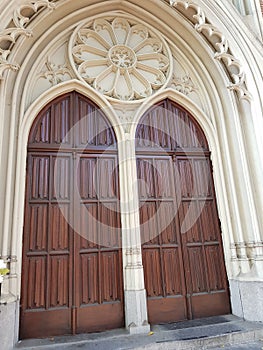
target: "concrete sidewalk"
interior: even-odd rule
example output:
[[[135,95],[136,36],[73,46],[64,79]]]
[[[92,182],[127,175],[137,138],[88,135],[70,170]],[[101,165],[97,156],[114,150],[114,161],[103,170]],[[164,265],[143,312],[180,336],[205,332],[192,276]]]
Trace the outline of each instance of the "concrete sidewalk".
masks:
[[[263,346],[263,324],[245,321],[232,315],[205,318],[197,320],[152,326],[152,332],[147,335],[129,335],[126,330],[122,329],[100,333],[86,334],[71,336],[56,337],[47,339],[32,339],[19,342],[16,349],[25,350],[29,350],[33,349],[38,350],[60,350],[64,349],[69,350],[81,349],[86,350],[126,350],[130,349],[139,350],[146,349],[157,350],[161,349],[170,350],[181,350],[190,349],[194,350],[201,349],[236,349],[249,349],[262,350]]]

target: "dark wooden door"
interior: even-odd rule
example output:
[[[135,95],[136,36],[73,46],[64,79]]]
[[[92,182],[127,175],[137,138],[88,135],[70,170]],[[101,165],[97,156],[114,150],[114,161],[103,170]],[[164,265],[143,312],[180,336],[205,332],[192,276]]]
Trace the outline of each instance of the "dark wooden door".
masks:
[[[204,135],[200,128],[191,116],[179,106],[168,100],[166,100],[152,108],[144,115],[137,129],[136,141],[137,147],[137,167],[139,184],[141,235],[142,239],[143,261],[148,302],[149,321],[153,323],[171,322],[229,313],[230,307],[227,279],[224,261],[219,219],[217,211],[209,149]]]
[[[124,326],[123,305],[122,264],[120,234],[119,195],[116,142],[114,133],[104,116],[92,102],[74,91],[57,99],[47,106],[36,119],[31,129],[28,145],[27,176],[23,246],[22,288],[20,327],[20,338],[40,337],[98,331]]]

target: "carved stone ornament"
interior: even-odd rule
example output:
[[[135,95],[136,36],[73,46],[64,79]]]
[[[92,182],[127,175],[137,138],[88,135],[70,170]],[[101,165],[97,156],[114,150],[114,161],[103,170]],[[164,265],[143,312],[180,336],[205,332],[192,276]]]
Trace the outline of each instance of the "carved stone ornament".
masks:
[[[189,95],[191,92],[195,91],[199,90],[198,89],[194,84],[190,76],[189,75],[181,76],[183,77],[178,77],[174,74],[171,81],[171,85],[178,91],[186,95]]]
[[[54,86],[64,81],[65,80],[64,77],[66,75],[70,76],[72,78],[71,70],[68,68],[67,63],[60,65],[53,63],[48,59],[45,64],[45,65],[47,69],[40,74],[40,77],[42,77],[48,80],[51,85]]]
[[[229,43],[222,32],[207,20],[206,16],[204,12],[200,6],[195,2],[191,0],[167,0],[171,6],[176,8],[183,15],[193,24],[197,32],[198,32],[204,36],[214,50],[214,58],[222,62],[225,66],[228,72],[231,81],[228,88],[237,92],[238,97],[249,101],[253,98],[246,87],[245,74],[243,67],[240,61],[234,57],[229,47]]]
[[[30,22],[31,18],[44,8],[48,8],[50,10],[54,10],[55,6],[54,0],[30,0],[19,6],[14,12],[10,27],[8,27],[1,32],[0,33],[0,79],[4,78],[3,77],[3,73],[6,69],[10,69],[14,71],[18,71],[20,67],[17,63],[9,61],[9,56],[11,52],[11,49],[21,35],[28,37],[32,36],[32,31],[26,28]]]
[[[157,90],[165,86],[169,80],[170,76],[172,61],[172,57],[168,46],[162,37],[148,27],[129,18],[121,17],[108,17],[101,19],[97,19],[80,26],[73,32],[69,45],[69,53],[71,62],[76,74],[80,79],[108,97],[123,101],[130,101],[142,99],[150,96]]]

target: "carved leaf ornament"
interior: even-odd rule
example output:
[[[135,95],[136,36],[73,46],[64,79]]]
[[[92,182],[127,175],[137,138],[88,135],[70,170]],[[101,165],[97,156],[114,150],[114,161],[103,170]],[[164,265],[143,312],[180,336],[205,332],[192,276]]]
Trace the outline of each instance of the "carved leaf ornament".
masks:
[[[32,31],[26,28],[32,17],[39,12],[42,8],[47,8],[52,11],[55,7],[55,3],[49,0],[31,0],[26,2],[15,10],[11,24],[13,21],[13,25],[5,29],[0,33],[0,79],[4,78],[3,77],[3,73],[6,69],[10,69],[14,71],[18,71],[20,67],[18,64],[9,60],[9,56],[13,47],[17,40],[21,35],[28,37],[30,37],[33,35]]]
[[[157,90],[164,86],[169,79],[172,59],[170,51],[164,40],[157,34],[144,25],[122,17],[114,17],[116,18],[97,19],[89,23],[82,25],[75,30],[71,38],[69,47],[72,65],[78,77],[98,91],[109,97],[120,100],[129,101],[141,99],[150,96]]]
[[[237,92],[238,97],[241,99],[246,99],[250,101],[252,97],[246,86],[246,79],[244,70],[242,64],[232,53],[229,47],[229,42],[221,31],[216,27],[208,21],[204,12],[200,6],[193,1],[189,0],[167,0],[171,6],[176,8],[180,12],[189,20],[192,22],[196,31],[203,35],[214,49],[214,58],[222,62],[225,66],[228,72],[231,81],[228,88]]]

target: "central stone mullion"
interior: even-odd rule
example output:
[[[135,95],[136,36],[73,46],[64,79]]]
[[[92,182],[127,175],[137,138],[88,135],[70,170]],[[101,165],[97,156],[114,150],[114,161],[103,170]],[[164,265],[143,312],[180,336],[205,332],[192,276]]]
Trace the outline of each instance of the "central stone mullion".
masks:
[[[124,141],[118,144],[119,152],[119,165],[120,187],[121,216],[122,224],[123,271],[124,275],[125,316],[126,328],[132,333],[145,333],[149,332],[150,328],[148,323],[146,295],[142,262],[140,229],[139,210],[139,205],[137,185],[137,175],[135,149],[135,144],[134,139]]]

